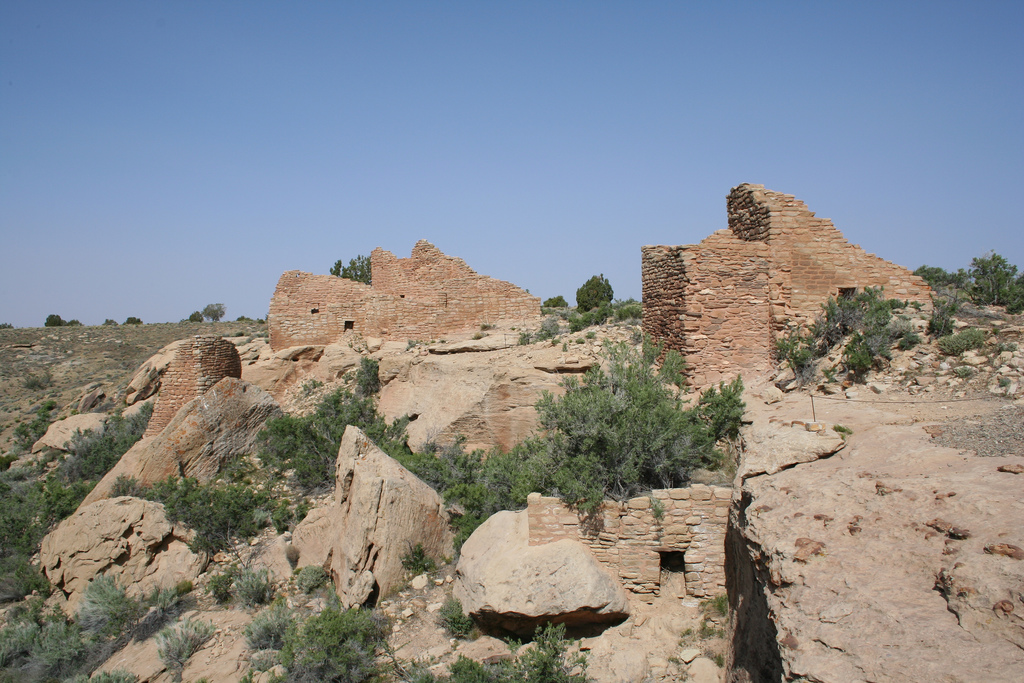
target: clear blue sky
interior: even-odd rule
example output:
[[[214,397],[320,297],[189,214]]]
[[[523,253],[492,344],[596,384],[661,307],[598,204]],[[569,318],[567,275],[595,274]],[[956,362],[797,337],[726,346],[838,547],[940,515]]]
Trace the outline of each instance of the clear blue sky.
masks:
[[[693,243],[726,226],[725,195],[743,181],[795,195],[869,251],[912,268],[925,263],[954,269],[992,248],[1024,268],[1024,2],[1011,2],[181,2],[1,2],[0,16],[0,322],[39,327],[49,312],[89,324],[136,315],[148,322],[177,321],[210,302],[224,302],[229,316],[264,317],[277,278],[289,268],[326,273],[333,262],[384,247],[404,258],[421,237],[487,275],[509,280],[540,296],[573,295],[590,274],[605,273],[620,298],[640,296],[640,245]]]

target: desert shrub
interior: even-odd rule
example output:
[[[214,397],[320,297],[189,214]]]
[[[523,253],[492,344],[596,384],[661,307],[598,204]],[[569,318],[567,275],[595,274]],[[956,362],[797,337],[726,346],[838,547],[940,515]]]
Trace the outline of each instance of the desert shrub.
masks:
[[[32,645],[25,668],[38,673],[41,678],[63,678],[74,674],[84,661],[88,654],[88,645],[82,637],[81,629],[77,624],[68,622],[62,619],[56,619],[43,624]]]
[[[107,318],[109,319],[104,319],[103,325],[106,326],[117,326],[118,324],[116,320]]]
[[[437,566],[435,560],[427,554],[422,544],[418,543],[413,547],[410,547],[401,559],[402,567],[416,575],[432,572],[436,570]]]
[[[688,384],[685,373],[687,365],[681,354],[675,350],[669,350],[664,355],[661,366],[658,372],[658,379],[664,383],[674,385],[681,389]]]
[[[341,610],[336,606],[331,606],[318,614],[310,617],[300,624],[293,624],[286,633],[280,657],[282,664],[288,669],[290,681],[317,681],[325,683],[358,683],[371,680],[382,672],[375,660],[376,649],[383,644],[386,635],[383,627],[368,610],[360,609]]]
[[[203,322],[204,318],[202,312],[198,311],[193,311],[195,312],[191,313],[187,319],[188,322],[199,323]]]
[[[124,325],[140,325],[144,323],[140,318],[133,316],[129,316],[125,321]]]
[[[138,683],[138,676],[132,673],[122,669],[107,672],[100,672],[91,677],[85,674],[80,674],[69,680],[65,683]]]
[[[218,603],[225,603],[231,600],[233,594],[232,589],[234,581],[234,574],[229,571],[224,573],[216,574],[210,577],[207,587],[208,591]]]
[[[128,596],[124,588],[117,585],[114,579],[108,576],[98,576],[87,587],[80,602],[77,621],[83,630],[92,633],[114,636],[132,628],[142,616],[144,608],[138,601]]]
[[[910,331],[900,336],[897,344],[899,349],[904,351],[912,349],[923,341],[919,334],[915,331]]]
[[[224,316],[226,312],[226,306],[222,303],[213,303],[205,306],[201,312],[202,317],[213,322],[219,322]]]
[[[348,266],[344,266],[342,260],[337,260],[330,270],[331,275],[337,276],[364,283],[368,285],[372,283],[372,271],[370,258],[364,255],[360,255],[350,260]]]
[[[279,653],[275,648],[273,650],[259,650],[252,653],[249,659],[250,671],[259,672],[268,671],[279,663]],[[247,679],[243,677],[240,683],[252,683],[252,678]]]
[[[1006,306],[1008,313],[1018,313],[1024,306],[1024,279],[1017,277],[1017,267],[1011,264],[1003,257],[992,251],[973,259],[968,274],[972,282],[969,291],[972,301],[977,304]]]
[[[606,302],[592,309],[582,313],[577,313],[570,315],[568,320],[570,332],[578,332],[590,326],[603,324],[612,316],[614,312],[610,303]]]
[[[380,390],[381,386],[379,378],[379,364],[377,360],[365,356],[360,359],[360,364],[356,374],[356,392],[358,396],[365,397],[369,397],[374,395]]]
[[[18,425],[13,432],[15,452],[22,452],[30,450],[33,444],[44,435],[53,418],[52,412],[56,409],[56,402],[52,400],[46,400],[36,410],[35,415],[32,421]]]
[[[164,629],[156,636],[158,656],[172,673],[176,681],[181,681],[181,672],[189,658],[214,634],[215,630],[213,623],[188,619],[175,626]]]
[[[33,621],[26,620],[13,622],[0,630],[0,667],[9,667],[23,660],[30,652],[40,630],[39,625]]]
[[[438,624],[452,637],[463,639],[468,638],[474,630],[475,625],[471,618],[465,615],[461,602],[450,595],[438,612]]]
[[[242,603],[248,607],[252,607],[269,602],[273,594],[273,589],[267,568],[261,568],[256,570],[245,568],[239,574],[234,583],[235,592]]]
[[[390,426],[377,412],[372,399],[355,395],[340,389],[324,397],[312,414],[300,417],[287,415],[269,420],[260,436],[261,442],[260,458],[264,464],[282,470],[292,470],[296,486],[304,491],[320,490],[333,486],[335,465],[345,427],[352,424],[363,430],[372,441],[390,455],[395,456],[409,452],[405,444],[405,421],[397,420]]]
[[[979,348],[984,344],[985,335],[983,331],[975,328],[967,328],[958,333],[939,338],[936,343],[940,351],[944,354],[950,356],[960,355],[969,350]]]
[[[620,499],[634,496],[647,489],[679,486],[686,482],[692,469],[718,467],[722,457],[715,447],[717,440],[737,433],[743,409],[741,381],[707,392],[695,408],[686,410],[658,378],[650,364],[653,358],[645,358],[629,346],[620,343],[606,350],[607,372],[596,366],[586,373],[582,382],[572,376],[564,381],[565,395],[558,400],[550,394],[543,395],[537,405],[541,425],[548,431],[548,449],[551,461],[560,464],[550,475],[547,486],[558,490],[562,496],[586,509],[593,509],[607,495]]]
[[[111,490],[111,497],[127,496],[138,497],[142,497],[144,493],[144,489],[136,478],[122,474],[117,476]]]
[[[49,314],[46,318],[44,324],[45,327],[56,327],[65,325],[65,321],[59,315],[55,314]]]
[[[974,375],[974,368],[967,366],[959,366],[954,369],[954,373],[958,378],[965,379],[969,378]]]
[[[577,290],[576,295],[577,309],[581,312],[586,312],[605,304],[610,304],[613,298],[613,290],[608,280],[602,274],[593,276],[588,280]]]
[[[548,308],[563,308],[568,307],[568,303],[563,296],[559,295],[558,296],[552,297],[548,299],[543,302],[542,306]]]
[[[523,331],[519,333],[518,344],[521,345],[528,345],[532,343],[533,338],[530,332]]]
[[[194,478],[170,478],[157,483],[144,493],[147,498],[164,504],[168,518],[173,522],[182,522],[197,532],[189,545],[195,552],[202,551],[213,553],[228,547],[232,537],[248,539],[256,535],[262,527],[257,524],[255,511],[259,509],[273,509],[276,504],[267,490],[260,490],[241,483],[215,484],[199,484]]]
[[[558,316],[549,316],[542,322],[540,330],[534,335],[534,341],[542,341],[553,338],[561,332],[561,328]]]
[[[65,481],[98,480],[104,476],[136,442],[140,440],[147,426],[153,410],[152,404],[145,404],[141,410],[127,418],[117,413],[111,416],[102,432],[97,434],[92,432],[76,433],[69,444],[69,454],[58,467],[58,475]]]
[[[813,379],[815,371],[815,353],[812,339],[803,335],[796,329],[790,329],[785,337],[780,337],[776,339],[775,347],[776,357],[786,363],[789,368],[793,370],[796,380],[802,385]]]
[[[938,297],[933,301],[933,310],[928,325],[928,332],[938,337],[945,336],[953,333],[954,329],[954,315],[958,312],[960,305],[958,300],[952,298]]]
[[[308,565],[297,572],[295,581],[297,589],[308,595],[327,583],[329,579],[328,573],[322,566],[316,565]]]
[[[23,380],[22,385],[25,389],[34,390],[40,390],[49,387],[52,383],[52,376],[49,369],[44,369],[37,373],[29,373]]]
[[[13,329],[14,327],[11,323],[3,322],[5,323],[0,323],[0,329]]]
[[[623,321],[638,320],[642,318],[642,304],[631,298],[622,301],[618,301],[613,304],[614,313],[616,320]]]
[[[251,622],[244,628],[244,634],[249,648],[253,650],[279,650],[283,647],[285,634],[292,622],[291,613],[283,599],[278,601],[255,616]]]
[[[73,327],[82,326],[82,322],[77,319],[72,319],[70,320],[65,322],[65,325]]]

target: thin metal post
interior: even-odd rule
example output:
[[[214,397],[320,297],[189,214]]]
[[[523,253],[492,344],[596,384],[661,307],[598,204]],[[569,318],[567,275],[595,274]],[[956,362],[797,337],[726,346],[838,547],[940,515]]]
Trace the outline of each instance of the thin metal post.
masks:
[[[810,397],[812,409],[812,420],[817,423],[816,416],[816,415],[814,403],[814,395],[810,393]]]

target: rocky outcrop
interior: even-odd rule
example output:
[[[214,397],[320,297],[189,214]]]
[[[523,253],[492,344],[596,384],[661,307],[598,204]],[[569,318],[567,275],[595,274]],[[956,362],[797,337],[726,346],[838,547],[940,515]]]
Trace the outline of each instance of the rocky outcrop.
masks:
[[[538,421],[534,406],[542,391],[561,392],[556,375],[530,367],[531,358],[517,358],[489,353],[448,353],[443,355],[400,357],[381,365],[382,380],[392,377],[380,392],[379,409],[390,421],[406,415],[416,418],[408,426],[409,446],[418,451],[428,442],[449,443],[459,435],[466,437],[466,449],[499,447],[509,449],[532,433]]]
[[[315,564],[328,565],[338,594],[345,607],[375,602],[377,596],[387,594],[403,579],[405,571],[401,563],[402,557],[419,544],[430,557],[439,558],[451,556],[453,537],[442,499],[435,491],[378,448],[356,427],[348,426],[344,434],[338,457],[334,501],[331,506],[307,517],[295,530],[292,543],[299,550],[299,565]]]
[[[62,420],[55,421],[49,425],[46,432],[32,447],[32,453],[37,453],[47,448],[66,451],[76,434],[90,431],[97,434],[102,433],[109,417],[102,413],[85,413],[71,416]]]
[[[193,477],[204,483],[213,480],[225,463],[239,456],[255,452],[257,436],[267,419],[282,414],[275,400],[261,389],[240,379],[224,378],[205,394],[189,402],[174,417],[165,429],[154,437],[141,440],[133,446],[96,486],[83,503],[84,507],[109,495],[117,478],[121,475],[134,478],[141,484],[150,485],[171,476]]]
[[[577,541],[568,539],[537,546],[529,546],[529,524],[527,514],[504,511],[495,514],[476,530],[462,547],[453,594],[461,601],[465,612],[487,628],[524,635],[532,634],[538,624],[549,622],[573,625],[614,623],[629,616],[628,597],[616,579],[594,559],[587,548]]]
[[[178,340],[164,347],[141,365],[129,382],[125,397],[126,403],[130,405],[156,394],[160,387],[162,378],[181,346],[187,343],[187,340]]]
[[[182,580],[195,580],[207,565],[206,555],[193,553],[188,547],[189,530],[169,522],[161,504],[129,497],[119,497],[98,502],[80,509],[43,539],[40,552],[41,567],[50,582],[66,596],[73,610],[86,586],[98,575],[111,576],[133,596],[140,596],[156,588],[171,587]]]
[[[780,470],[773,466],[748,468],[740,501],[733,507],[727,544],[729,596],[734,611],[730,681],[740,682],[770,680],[855,681],[1018,681],[1023,662],[1024,563],[1013,548],[1024,547],[1019,477],[998,467],[1023,463],[1023,457],[988,458],[933,445],[919,423],[894,424],[890,413],[830,404],[830,413],[849,410],[842,420],[855,431],[846,448],[836,457],[805,462]],[[774,438],[752,444],[751,462],[780,463]],[[791,429],[790,436],[806,440],[803,430]],[[793,442],[796,453],[806,453],[805,443]]]
[[[742,479],[760,474],[773,474],[797,464],[810,462],[833,455],[845,446],[843,439],[833,430],[808,431],[803,422],[798,421],[794,423],[771,422],[754,425],[745,435],[747,449],[737,475]]]

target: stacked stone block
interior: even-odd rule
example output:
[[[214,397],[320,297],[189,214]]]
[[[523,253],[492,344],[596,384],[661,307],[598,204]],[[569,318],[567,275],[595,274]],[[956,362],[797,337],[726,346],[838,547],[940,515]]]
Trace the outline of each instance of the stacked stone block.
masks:
[[[197,335],[187,342],[182,344],[162,377],[160,390],[149,422],[144,437],[155,435],[164,429],[182,407],[195,398],[205,393],[224,377],[241,378],[241,360],[234,344],[218,336],[206,335]]]
[[[921,302],[927,310],[931,305],[931,290],[921,278],[848,242],[828,219],[819,218],[794,196],[766,190],[762,185],[744,184],[732,189],[727,199],[729,230],[717,231],[697,245],[641,247],[645,332],[688,357],[691,379],[700,386],[745,373],[770,369],[776,338],[789,325],[813,322],[826,299],[872,287],[883,287],[887,297]]]
[[[728,488],[695,485],[688,488],[654,490],[650,497],[638,497],[622,503],[607,501],[592,515],[584,515],[565,505],[560,499],[533,494],[528,497],[529,545],[542,545],[567,538],[581,541],[590,548],[596,559],[613,571],[628,590],[640,594],[659,594],[662,580],[662,553],[684,552],[686,595],[702,597],[725,591],[724,552],[725,533],[732,490]]]
[[[271,302],[268,320],[271,347],[275,350],[303,344],[322,345],[336,342],[348,332],[390,339],[428,339],[477,328],[482,324],[502,320],[531,318],[540,315],[540,299],[509,283],[477,274],[461,259],[448,256],[422,239],[415,247],[410,258],[400,259],[379,247],[371,253],[372,286],[332,276],[289,271],[282,275]]]

